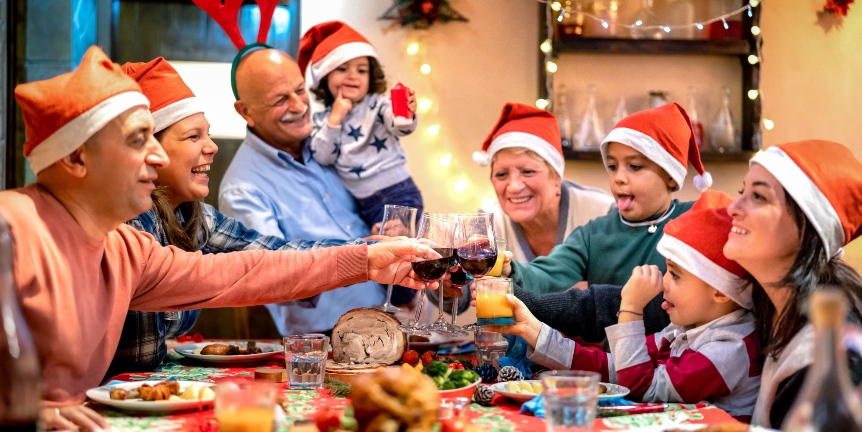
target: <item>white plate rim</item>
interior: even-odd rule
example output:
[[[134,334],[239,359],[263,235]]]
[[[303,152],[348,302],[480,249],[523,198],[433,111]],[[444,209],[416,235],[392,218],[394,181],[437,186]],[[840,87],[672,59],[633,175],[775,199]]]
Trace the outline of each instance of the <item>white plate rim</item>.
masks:
[[[86,396],[96,402],[122,410],[142,412],[169,412],[189,410],[195,409],[200,406],[211,406],[213,403],[213,399],[200,401],[196,400],[170,401],[144,401],[139,399],[123,400],[116,400],[110,399],[110,389],[117,388],[128,389],[140,387],[144,384],[154,385],[166,380],[150,380],[148,381],[135,381],[120,383],[108,386],[102,386],[90,389],[86,391]],[[180,385],[181,392],[185,390],[189,385],[196,384],[202,386],[210,387],[216,384],[210,382],[196,381],[177,381]]]
[[[273,351],[255,354],[239,355],[208,355],[196,354],[187,351],[193,351],[199,347],[204,347],[213,344],[234,344],[238,341],[226,341],[222,342],[216,341],[211,342],[193,343],[176,346],[174,350],[177,354],[190,359],[215,363],[240,363],[268,358],[275,356],[283,352],[283,346],[276,343],[257,343],[257,347],[266,347],[272,349]],[[180,352],[182,350],[187,352]]]
[[[614,394],[602,394],[598,395],[598,401],[606,401],[619,399],[627,396],[630,392],[629,388],[616,384],[602,382],[601,384],[606,386],[609,391],[613,390]],[[492,390],[504,396],[520,401],[527,401],[533,399],[537,394],[514,393],[506,390],[506,382],[499,382],[491,385]],[[530,383],[537,382],[541,382],[541,380],[522,380]]]

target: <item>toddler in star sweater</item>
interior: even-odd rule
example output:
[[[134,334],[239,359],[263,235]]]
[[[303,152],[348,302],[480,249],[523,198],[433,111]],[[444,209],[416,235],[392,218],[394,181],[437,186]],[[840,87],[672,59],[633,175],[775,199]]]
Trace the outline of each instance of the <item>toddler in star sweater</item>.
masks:
[[[383,72],[373,47],[364,37],[343,22],[333,21],[320,24],[309,29],[301,39],[298,60],[301,71],[310,66],[313,94],[324,104],[325,110],[312,115],[313,127],[310,146],[314,159],[322,165],[334,166],[343,184],[356,200],[360,216],[371,227],[382,221],[385,204],[393,204],[417,208],[420,216],[423,210],[422,197],[406,166],[406,155],[398,139],[413,132],[417,125],[416,115],[409,119],[395,118],[390,98],[385,95],[386,85]],[[415,112],[416,104],[414,94],[409,92],[408,103],[411,113]],[[381,231],[382,235],[411,235],[409,233]]]

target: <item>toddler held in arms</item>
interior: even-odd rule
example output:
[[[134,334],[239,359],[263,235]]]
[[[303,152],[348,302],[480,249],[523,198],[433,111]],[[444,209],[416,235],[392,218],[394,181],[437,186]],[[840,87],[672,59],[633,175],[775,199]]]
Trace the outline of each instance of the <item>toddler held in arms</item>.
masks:
[[[343,22],[333,21],[314,26],[305,33],[300,43],[298,63],[303,74],[309,66],[313,93],[326,109],[312,115],[313,129],[310,146],[314,159],[322,165],[334,166],[344,186],[355,197],[361,218],[371,227],[382,221],[385,204],[393,204],[417,208],[420,216],[424,210],[422,197],[406,166],[406,155],[398,139],[413,132],[417,125],[415,96],[409,91],[407,101],[412,119],[396,118],[393,112],[393,102],[384,93],[386,89],[385,77],[373,46],[360,34]]]
[[[724,257],[722,250],[730,232],[732,221],[726,210],[732,199],[721,192],[706,191],[689,211],[667,224],[656,249],[666,258],[667,271],[663,276],[656,265],[635,266],[629,281],[624,285],[617,324],[605,328],[611,353],[579,344],[537,320],[520,300],[509,296],[515,308],[516,325],[492,329],[521,336],[535,349],[528,352],[528,358],[549,368],[600,371],[603,380],[626,386],[631,390],[630,397],[648,402],[670,402],[693,403],[705,400],[713,403],[741,421],[750,420],[759,389],[761,368],[756,341],[754,316],[749,310],[752,306],[751,285],[745,281],[746,271],[735,262]],[[669,315],[671,324],[658,333],[645,336],[643,313],[645,305],[662,292],[664,296],[662,307]]]

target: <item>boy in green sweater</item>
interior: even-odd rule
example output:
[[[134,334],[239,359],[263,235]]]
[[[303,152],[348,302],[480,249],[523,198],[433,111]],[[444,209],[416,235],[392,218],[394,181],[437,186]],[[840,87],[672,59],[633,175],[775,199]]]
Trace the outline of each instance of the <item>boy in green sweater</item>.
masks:
[[[679,104],[671,103],[660,107],[635,113],[621,120],[604,140],[601,146],[602,157],[610,178],[610,188],[618,206],[607,215],[597,218],[574,230],[561,245],[556,246],[549,255],[537,258],[529,263],[512,262],[512,279],[526,291],[539,294],[565,291],[577,283],[624,285],[635,266],[656,265],[665,272],[665,260],[656,250],[656,245],[661,237],[664,224],[691,208],[692,202],[680,202],[671,196],[684,182],[689,161],[699,174],[693,181],[700,191],[711,185],[711,176],[704,170],[688,116]]]

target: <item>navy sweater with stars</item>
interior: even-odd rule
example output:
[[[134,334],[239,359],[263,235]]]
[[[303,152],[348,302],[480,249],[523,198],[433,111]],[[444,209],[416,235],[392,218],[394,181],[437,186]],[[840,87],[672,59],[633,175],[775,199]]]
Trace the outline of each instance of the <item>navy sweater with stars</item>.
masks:
[[[313,130],[310,146],[314,159],[322,165],[334,166],[346,189],[356,198],[365,198],[377,191],[404,181],[410,177],[406,164],[406,156],[398,138],[412,133],[418,124],[415,114],[411,125],[395,127],[392,106],[390,98],[382,94],[368,94],[361,102],[353,107],[344,118],[340,127],[334,127],[327,122],[331,111],[331,106],[313,115]]]

